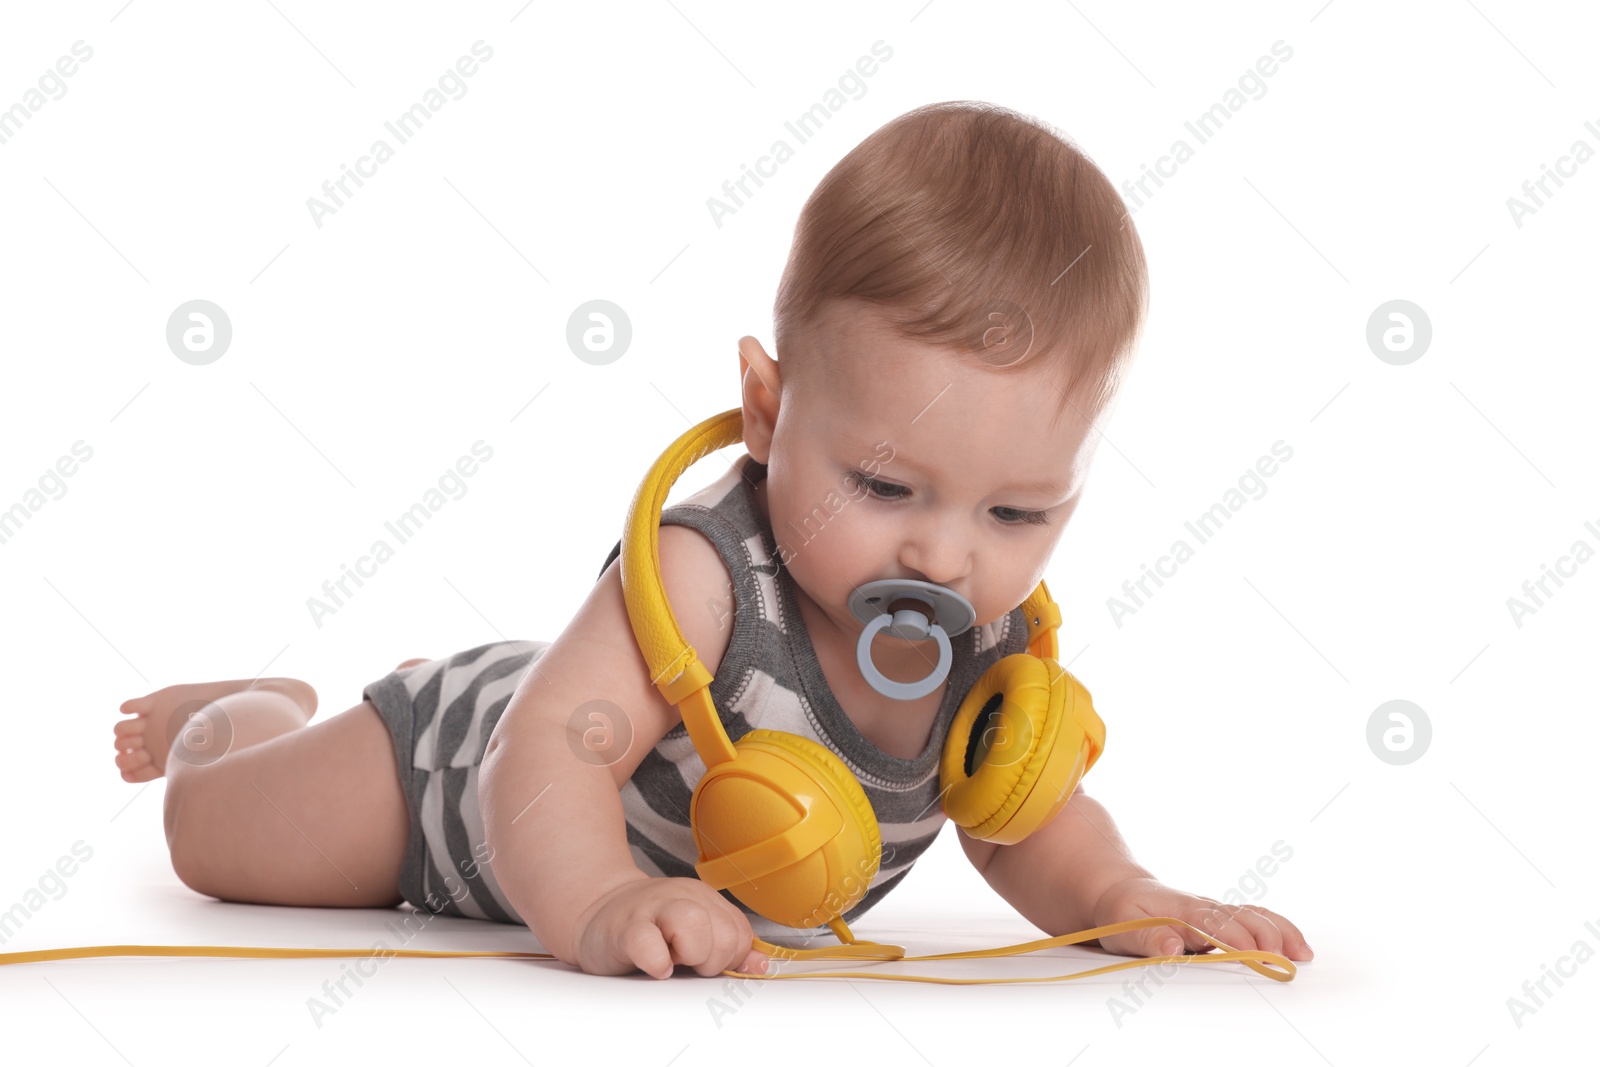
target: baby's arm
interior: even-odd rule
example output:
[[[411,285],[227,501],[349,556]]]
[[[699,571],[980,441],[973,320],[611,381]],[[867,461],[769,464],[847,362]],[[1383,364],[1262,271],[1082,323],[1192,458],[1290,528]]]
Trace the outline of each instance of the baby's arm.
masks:
[[[1134,860],[1107,810],[1079,788],[1051,821],[1014,845],[998,845],[974,839],[958,828],[958,835],[969,860],[991,887],[1026,918],[1052,937],[1157,915],[1179,919],[1238,949],[1263,949],[1299,960],[1310,960],[1312,952],[1298,928],[1282,916],[1259,906],[1230,904],[1167,887]],[[1187,927],[1155,926],[1084,942],[1119,954],[1149,956],[1208,951],[1214,946]]]
[[[618,560],[608,568],[568,627],[523,678],[492,735],[480,769],[479,800],[495,875],[511,904],[548,951],[565,962],[594,973],[626,973],[638,968],[666,978],[675,962],[695,966],[703,975],[760,964],[750,948],[751,928],[745,914],[697,878],[650,878],[632,861],[619,792],[654,745],[682,718],[652,683],[626,614]],[[714,674],[731,638],[733,597],[727,570],[711,543],[689,527],[662,526],[659,541],[664,585],[683,632],[709,671]],[[584,733],[608,726],[627,748],[585,746]],[[727,610],[718,616],[702,606],[717,594]],[[609,715],[613,723],[588,718],[588,710]]]

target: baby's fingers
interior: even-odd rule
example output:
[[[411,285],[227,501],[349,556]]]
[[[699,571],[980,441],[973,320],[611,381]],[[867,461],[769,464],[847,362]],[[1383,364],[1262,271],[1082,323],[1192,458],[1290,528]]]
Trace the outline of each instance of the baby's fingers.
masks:
[[[1218,905],[1205,911],[1199,920],[1191,919],[1194,924],[1237,950],[1259,949],[1280,954],[1292,959],[1310,960],[1312,953],[1297,928],[1276,913],[1251,905]]]
[[[716,974],[722,969],[722,961],[732,956],[733,945],[730,932],[714,920],[708,909],[697,901],[685,898],[676,898],[667,902],[656,917],[661,931],[670,947],[672,961],[692,967],[700,974]]]
[[[724,970],[737,965],[748,953],[751,937],[746,920],[730,905],[707,910],[713,936],[711,949],[695,966],[696,973],[705,977],[715,977]]]
[[[1235,950],[1249,950],[1259,948],[1275,951],[1270,945],[1259,944],[1257,932],[1241,922],[1242,907],[1234,905],[1215,903],[1180,916],[1193,926]],[[1192,930],[1185,930],[1183,937],[1186,947],[1193,952],[1211,952],[1217,947]]]
[[[623,930],[620,939],[620,955],[622,959],[655,978],[670,978],[673,972],[673,960],[663,933],[654,923],[644,919],[636,919]]]
[[[1249,906],[1238,916],[1239,921],[1250,927],[1255,934],[1259,923],[1264,923],[1271,927],[1271,940],[1262,933],[1257,933],[1257,945],[1270,951],[1277,952],[1293,960],[1310,960],[1313,956],[1312,950],[1297,927],[1282,916],[1265,908]]]
[[[1169,926],[1145,928],[1099,938],[1100,946],[1107,951],[1122,955],[1135,956],[1160,956],[1179,953],[1182,949],[1182,943],[1175,927]]]

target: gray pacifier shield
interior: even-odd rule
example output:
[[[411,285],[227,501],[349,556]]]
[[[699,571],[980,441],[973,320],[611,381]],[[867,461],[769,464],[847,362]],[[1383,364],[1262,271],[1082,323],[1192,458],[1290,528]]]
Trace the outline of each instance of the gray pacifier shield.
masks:
[[[848,606],[855,617],[867,624],[858,640],[857,651],[858,666],[864,677],[876,691],[896,699],[911,700],[928,694],[940,685],[948,674],[953,659],[949,638],[970,629],[976,617],[975,608],[963,597],[949,588],[913,579],[882,579],[859,586],[849,595]],[[934,639],[939,647],[939,661],[931,673],[917,682],[903,683],[888,679],[877,670],[871,659],[871,641],[882,630],[908,640]],[[891,612],[891,607],[904,600],[911,600],[926,607],[933,617],[931,622],[923,611],[903,604]]]

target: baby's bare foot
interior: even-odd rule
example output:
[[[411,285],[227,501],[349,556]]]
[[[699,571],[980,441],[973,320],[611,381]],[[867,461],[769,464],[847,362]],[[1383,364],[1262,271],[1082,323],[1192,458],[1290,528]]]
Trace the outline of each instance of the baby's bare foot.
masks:
[[[250,680],[235,680],[173,685],[122,703],[121,714],[134,716],[114,724],[116,756],[115,761],[124,780],[132,783],[145,782],[164,775],[168,755],[173,741],[188,721],[220,697],[249,689],[269,689],[288,696],[303,709],[308,721],[317,708],[317,696],[311,685],[296,679],[275,677]],[[197,725],[188,728],[195,730],[203,729]],[[203,747],[204,739],[196,743]]]

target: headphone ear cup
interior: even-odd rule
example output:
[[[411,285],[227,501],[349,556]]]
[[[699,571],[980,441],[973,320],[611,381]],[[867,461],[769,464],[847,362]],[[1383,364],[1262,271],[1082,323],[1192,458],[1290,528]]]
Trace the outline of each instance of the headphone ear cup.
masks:
[[[1094,710],[1088,690],[1053,659],[1020,652],[1003,658],[981,676],[955,714],[942,754],[940,774],[945,813],[973,838],[1012,845],[1050,821],[1069,799],[1078,782],[1097,759],[1104,746],[1104,724]]]
[[[781,731],[754,728],[735,741],[736,759],[711,766],[696,786],[691,801],[691,823],[701,859],[695,866],[701,878],[714,888],[725,888],[752,910],[781,925],[804,929],[830,923],[861,900],[878,869],[882,851],[878,822],[862,786],[837,755],[812,739]]]

